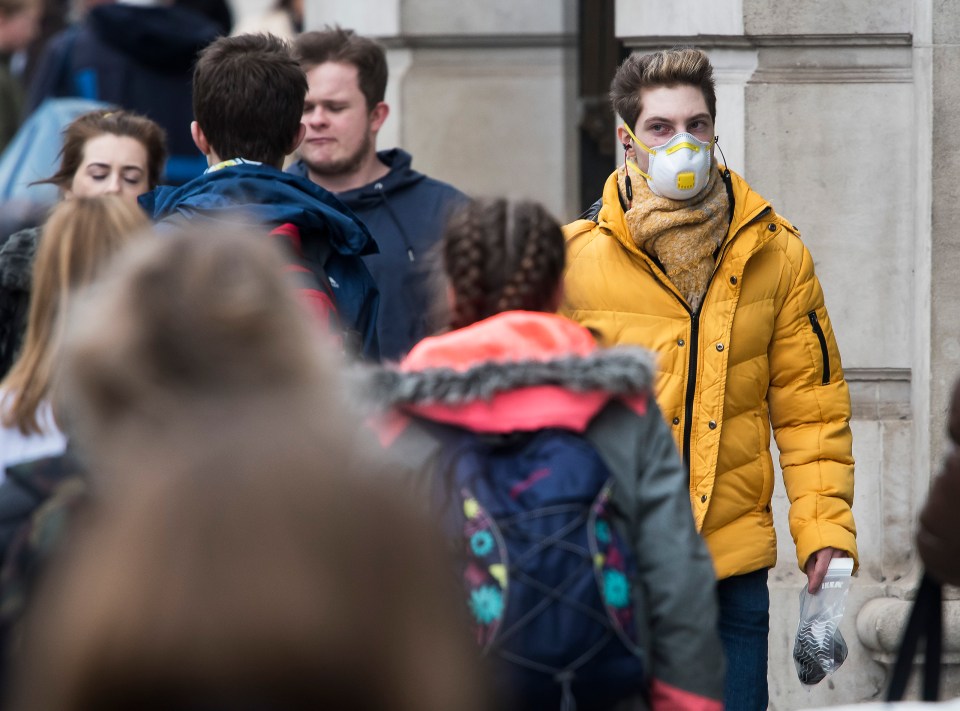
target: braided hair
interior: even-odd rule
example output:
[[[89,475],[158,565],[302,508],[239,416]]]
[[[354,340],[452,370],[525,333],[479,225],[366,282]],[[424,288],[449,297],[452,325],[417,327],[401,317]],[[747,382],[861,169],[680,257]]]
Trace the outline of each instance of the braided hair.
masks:
[[[450,325],[453,329],[461,328],[498,313],[511,310],[550,311],[555,307],[554,298],[562,277],[565,257],[565,245],[560,225],[539,203],[525,201],[510,202],[502,198],[488,200],[473,200],[455,213],[448,223],[443,244],[443,266],[452,291],[453,301]]]

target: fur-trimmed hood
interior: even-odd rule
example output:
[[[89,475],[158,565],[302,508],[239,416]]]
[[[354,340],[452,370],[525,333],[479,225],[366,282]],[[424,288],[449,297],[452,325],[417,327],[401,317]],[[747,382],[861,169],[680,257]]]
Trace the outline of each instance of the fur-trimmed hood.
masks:
[[[373,371],[367,385],[368,393],[381,409],[400,415],[414,415],[483,432],[502,432],[560,427],[581,431],[611,399],[620,399],[639,411],[645,411],[654,370],[652,356],[644,349],[629,347],[606,350],[597,347],[591,334],[582,327],[557,315],[527,312],[505,312],[460,330],[421,341],[397,367]]]

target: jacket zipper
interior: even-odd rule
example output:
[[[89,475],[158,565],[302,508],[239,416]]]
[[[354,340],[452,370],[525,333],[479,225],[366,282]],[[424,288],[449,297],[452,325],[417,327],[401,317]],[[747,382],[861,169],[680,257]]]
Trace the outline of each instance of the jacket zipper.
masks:
[[[684,408],[683,451],[681,455],[689,476],[691,470],[690,455],[692,428],[692,415],[696,386],[696,379],[698,362],[699,318],[701,309],[695,313],[691,312],[690,353],[688,364],[688,377]]]
[[[689,314],[691,319],[690,346],[690,354],[688,365],[687,381],[683,412],[684,422],[682,450],[682,460],[689,476],[690,470],[690,456],[692,429],[692,411],[695,395],[699,345],[699,318],[703,307],[694,313],[682,298],[675,293],[660,276],[657,268],[651,271],[662,286],[672,294]],[[714,277],[725,254],[733,239],[725,243],[717,257],[715,268],[708,281],[704,294],[704,303]],[[742,225],[739,231],[768,214],[771,208],[767,206],[753,218]]]
[[[822,358],[822,385],[828,385],[831,377],[829,357],[826,340],[822,328],[815,311],[810,311],[807,315],[812,327],[814,333],[817,337],[820,346]]]

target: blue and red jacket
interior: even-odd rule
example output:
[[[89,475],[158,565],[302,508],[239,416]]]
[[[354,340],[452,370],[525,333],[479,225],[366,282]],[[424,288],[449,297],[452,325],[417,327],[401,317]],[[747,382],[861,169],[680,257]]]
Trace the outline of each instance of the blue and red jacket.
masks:
[[[327,321],[329,314],[324,315],[324,302],[332,300],[336,307],[336,315],[345,332],[358,334],[360,355],[369,360],[379,360],[379,347],[376,326],[379,292],[361,257],[378,251],[377,245],[363,223],[331,193],[307,180],[262,164],[240,163],[206,173],[179,187],[161,186],[139,198],[140,204],[155,221],[205,221],[213,223],[236,223],[238,219],[253,225],[263,225],[286,244],[289,259],[288,270],[312,277],[312,283],[299,289],[315,312]]]

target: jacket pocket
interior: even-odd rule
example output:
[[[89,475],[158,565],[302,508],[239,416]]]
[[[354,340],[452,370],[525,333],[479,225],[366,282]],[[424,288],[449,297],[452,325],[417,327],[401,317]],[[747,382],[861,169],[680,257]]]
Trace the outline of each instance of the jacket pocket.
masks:
[[[807,315],[811,325],[812,330],[818,341],[822,359],[822,377],[821,384],[826,385],[830,383],[831,375],[830,363],[826,339],[821,325],[817,316],[816,311],[810,311]]]
[[[770,504],[774,486],[774,472],[772,460],[770,453],[770,443],[769,439],[770,425],[768,420],[760,412],[756,412],[755,417],[760,443],[760,454],[758,458],[761,476],[761,486],[757,504],[757,509],[764,512],[769,513],[771,509]]]

